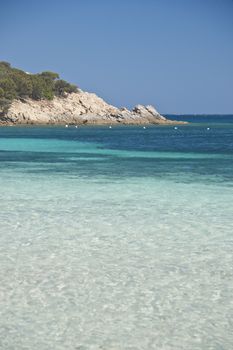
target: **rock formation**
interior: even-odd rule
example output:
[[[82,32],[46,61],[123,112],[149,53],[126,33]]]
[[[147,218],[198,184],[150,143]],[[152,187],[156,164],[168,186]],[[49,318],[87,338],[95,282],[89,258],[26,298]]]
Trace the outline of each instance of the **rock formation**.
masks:
[[[33,100],[29,98],[25,99],[18,99],[14,100],[6,113],[0,116],[0,124],[179,124],[184,122],[171,121],[162,116],[151,106],[146,106],[138,105],[131,111],[125,108],[117,108],[107,103],[102,99],[93,93],[83,92],[82,90],[78,90],[78,92],[68,94],[64,97],[56,97],[52,100]]]

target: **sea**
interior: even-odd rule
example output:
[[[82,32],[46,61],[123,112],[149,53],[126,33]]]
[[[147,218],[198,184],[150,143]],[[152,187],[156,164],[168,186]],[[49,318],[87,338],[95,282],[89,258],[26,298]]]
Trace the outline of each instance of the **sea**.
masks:
[[[0,128],[0,349],[7,350],[180,350],[233,350],[233,116],[208,116],[168,116],[172,118],[189,121],[188,125],[148,126],[68,126],[9,126]]]

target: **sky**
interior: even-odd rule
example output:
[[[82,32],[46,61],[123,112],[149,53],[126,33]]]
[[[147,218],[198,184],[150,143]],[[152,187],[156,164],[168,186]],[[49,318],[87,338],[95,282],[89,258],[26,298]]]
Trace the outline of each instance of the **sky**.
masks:
[[[81,89],[96,93],[110,103],[120,107],[124,106],[131,108],[137,104],[152,104],[163,114],[233,114],[233,0],[61,0],[0,0],[0,60],[7,61],[16,67],[34,73],[49,70],[58,72],[62,78],[78,85]]]

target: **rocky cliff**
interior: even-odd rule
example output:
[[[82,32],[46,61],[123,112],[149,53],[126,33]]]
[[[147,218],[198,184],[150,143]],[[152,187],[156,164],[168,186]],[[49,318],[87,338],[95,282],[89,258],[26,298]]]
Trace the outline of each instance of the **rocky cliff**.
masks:
[[[131,111],[125,108],[120,109],[110,105],[93,93],[84,92],[81,89],[77,92],[68,94],[64,97],[56,97],[52,100],[33,100],[29,98],[25,99],[18,99],[14,100],[6,113],[0,116],[0,124],[180,124],[180,122],[171,121],[162,116],[151,106],[144,106],[138,105]]]

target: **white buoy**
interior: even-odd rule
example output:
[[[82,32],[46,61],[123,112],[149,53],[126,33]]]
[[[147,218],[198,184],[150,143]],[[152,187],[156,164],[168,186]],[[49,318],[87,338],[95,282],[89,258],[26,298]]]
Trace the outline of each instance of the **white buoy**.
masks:
[[[109,126],[110,130],[112,127],[113,126]]]
[[[175,127],[173,128],[176,130],[179,128]]]
[[[209,126],[208,128],[207,126],[207,130],[210,130]]]
[[[76,128],[78,128],[77,124],[75,127]]]
[[[66,128],[68,128],[68,125],[65,125]]]
[[[146,129],[145,125],[143,128],[144,129]]]

